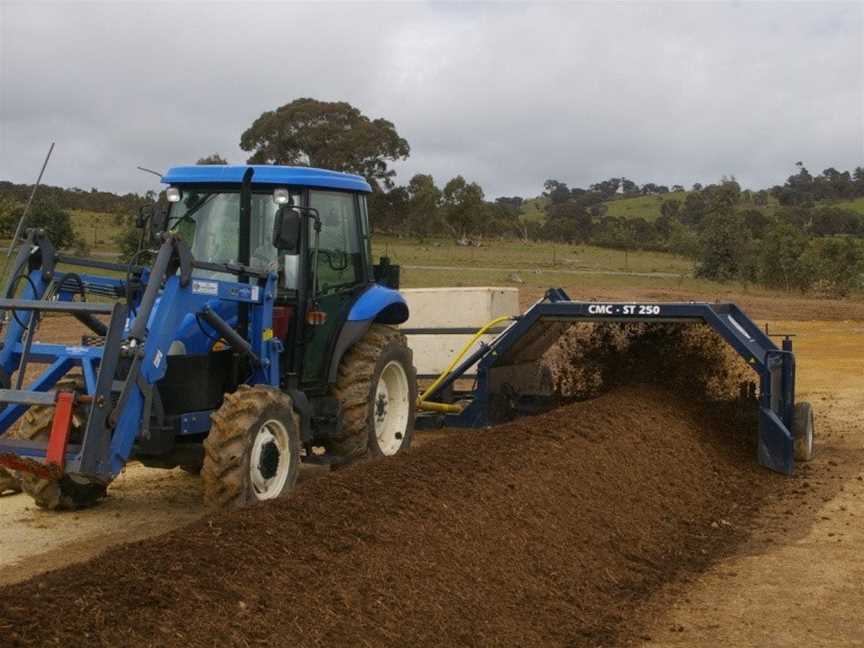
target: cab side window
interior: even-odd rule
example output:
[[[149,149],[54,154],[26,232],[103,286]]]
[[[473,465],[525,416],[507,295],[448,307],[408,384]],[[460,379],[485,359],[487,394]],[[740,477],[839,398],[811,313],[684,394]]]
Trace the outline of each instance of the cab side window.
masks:
[[[351,193],[310,190],[309,206],[317,210],[322,224],[319,242],[318,269],[318,285],[320,290],[324,292],[359,283],[364,280],[363,265],[362,242],[358,227],[358,217],[355,196]]]

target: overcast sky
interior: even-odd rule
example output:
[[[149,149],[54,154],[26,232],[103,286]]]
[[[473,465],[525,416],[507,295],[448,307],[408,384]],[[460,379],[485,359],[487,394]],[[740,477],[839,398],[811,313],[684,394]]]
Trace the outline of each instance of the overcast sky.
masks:
[[[397,166],[401,183],[417,172],[430,172],[441,185],[457,173],[481,183],[488,195],[537,195],[547,177],[581,186],[616,175],[667,184],[715,181],[733,173],[744,186],[761,187],[782,182],[800,159],[815,173],[829,166],[846,170],[864,162],[864,3],[549,3],[471,4],[200,2],[0,2],[0,179],[32,183],[50,141],[58,143],[44,180],[47,184],[141,192],[158,187],[158,179],[135,170],[137,164],[160,170],[216,152],[239,164],[249,156],[239,149],[239,136],[259,114],[300,97],[348,101],[370,116],[390,119],[412,148],[409,160]]]

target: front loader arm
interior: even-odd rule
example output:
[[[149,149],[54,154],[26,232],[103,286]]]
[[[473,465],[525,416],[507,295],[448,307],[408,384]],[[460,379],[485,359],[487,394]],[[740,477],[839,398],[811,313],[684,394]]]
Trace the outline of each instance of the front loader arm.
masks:
[[[222,312],[231,323],[236,323],[238,307],[247,303],[252,310],[247,343],[239,352],[248,352],[258,360],[249,379],[253,384],[280,385],[279,358],[281,343],[272,336],[272,307],[276,292],[276,275],[270,272],[262,279],[263,285],[208,279],[194,279],[184,274],[182,259],[179,273],[168,275],[158,297],[148,298],[154,284],[149,284],[135,321],[131,325],[125,348],[131,356],[131,365],[112,416],[115,427],[110,446],[110,471],[113,477],[123,468],[131,453],[136,439],[150,416],[153,399],[149,396],[156,384],[165,376],[169,352],[180,331],[193,320],[198,320],[199,336],[207,338],[214,337],[200,325],[204,315],[209,313],[225,322],[217,313]],[[159,254],[170,244],[185,248],[185,244],[177,238],[173,244],[167,240]],[[158,257],[151,277],[159,277],[161,266]],[[190,267],[197,265],[189,256]],[[172,268],[169,261],[165,267]]]
[[[58,301],[45,301],[46,290],[53,278],[53,270],[46,271],[44,252],[34,260],[37,246],[31,245],[17,257],[15,277],[7,285],[7,295],[15,291],[15,282],[26,282],[18,299],[0,298],[0,309],[11,315],[0,354],[0,364],[9,376],[26,357],[49,366],[25,389],[9,389],[8,379],[0,388],[0,464],[38,471],[47,468],[107,483],[122,470],[142,432],[147,435],[156,397],[155,386],[165,377],[171,345],[182,336],[196,354],[208,353],[218,336],[204,330],[200,318],[205,311],[213,313],[229,326],[237,324],[240,305],[245,303],[251,314],[249,327],[241,333],[248,342],[242,347],[257,359],[248,380],[257,384],[279,385],[280,342],[272,337],[272,306],[276,291],[276,273],[262,273],[243,266],[213,268],[211,264],[194,262],[186,244],[175,233],[162,234],[162,242],[155,264],[146,275],[146,288],[130,322],[130,307],[123,303],[103,304],[70,301],[65,279],[61,279]],[[74,368],[80,368],[86,383],[86,393],[78,397],[88,405],[87,422],[79,442],[70,443],[56,465],[48,465],[48,447],[59,447],[54,438],[47,443],[9,439],[5,433],[29,406],[53,405],[58,395],[51,390],[58,380]],[[111,315],[102,346],[70,346],[34,343],[27,337],[35,313],[48,311],[82,315]],[[192,278],[193,267],[233,274],[252,283]],[[112,286],[93,277],[103,288]]]

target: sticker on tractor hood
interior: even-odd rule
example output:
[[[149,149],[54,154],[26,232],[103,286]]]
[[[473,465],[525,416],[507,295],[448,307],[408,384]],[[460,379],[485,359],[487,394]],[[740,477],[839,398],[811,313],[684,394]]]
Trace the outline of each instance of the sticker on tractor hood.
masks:
[[[259,287],[255,286],[251,287],[239,286],[241,287],[231,287],[228,292],[230,297],[236,298],[244,300],[257,301],[259,297],[260,291]]]
[[[588,315],[634,316],[658,316],[661,312],[661,306],[654,304],[592,304],[588,306]]]
[[[214,296],[218,295],[218,282],[198,280],[193,279],[192,288],[192,293]]]

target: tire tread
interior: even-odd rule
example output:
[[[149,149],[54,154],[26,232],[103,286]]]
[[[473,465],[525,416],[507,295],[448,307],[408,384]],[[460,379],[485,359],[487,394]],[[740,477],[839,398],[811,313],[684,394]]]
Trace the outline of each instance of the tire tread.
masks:
[[[290,396],[273,387],[261,385],[256,386],[240,385],[235,392],[226,394],[222,406],[211,415],[211,429],[203,444],[205,453],[202,472],[204,504],[213,509],[237,509],[250,504],[246,457],[250,431],[262,415],[269,409],[275,406],[281,411],[288,412],[292,419],[295,432],[299,431],[299,420],[294,410]]]

